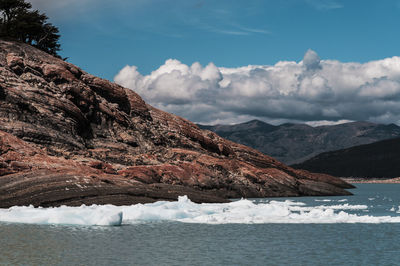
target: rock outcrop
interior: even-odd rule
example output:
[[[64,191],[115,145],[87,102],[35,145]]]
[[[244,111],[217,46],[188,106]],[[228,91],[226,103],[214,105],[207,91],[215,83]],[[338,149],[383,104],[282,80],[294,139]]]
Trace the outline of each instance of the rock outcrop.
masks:
[[[344,189],[353,187],[340,180],[327,175],[318,175],[299,170],[295,170],[255,150],[224,139],[210,131],[200,129],[194,124],[180,117],[164,112],[146,104],[139,95],[118,85],[91,75],[71,64],[63,61],[25,44],[0,39],[0,207],[32,204],[36,206],[76,205],[96,203],[127,204],[160,200],[176,200],[178,195],[186,194],[195,202],[225,202],[227,198],[317,195],[349,195]]]

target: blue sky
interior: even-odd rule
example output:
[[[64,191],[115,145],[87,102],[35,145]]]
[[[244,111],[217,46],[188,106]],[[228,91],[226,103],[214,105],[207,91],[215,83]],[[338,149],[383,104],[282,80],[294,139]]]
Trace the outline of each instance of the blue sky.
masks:
[[[136,91],[149,103],[166,111],[174,113],[196,122],[211,124],[243,122],[252,119],[258,119],[275,124],[290,122],[317,124],[328,124],[359,120],[400,124],[400,33],[400,0],[287,0],[283,1],[261,0],[87,0],[31,0],[33,6],[48,14],[52,23],[59,27],[61,34],[62,56],[90,73],[111,80]]]
[[[66,0],[64,6],[56,3],[60,1],[33,0],[34,5],[49,14],[52,22],[61,29],[62,56],[69,57],[69,61],[92,73],[111,80],[122,67],[128,64],[138,66],[140,72],[146,74],[162,65],[166,59],[175,58],[186,64],[191,64],[197,61],[203,64],[211,62],[218,66],[231,67],[272,64],[282,60],[301,60],[306,50],[310,48],[316,51],[323,59],[335,59],[346,62],[351,61],[363,62],[398,55],[400,44],[400,35],[397,30],[400,25],[400,1],[384,0],[380,1],[358,0],[295,0],[275,1],[247,0],[243,1],[231,0],[133,0],[99,1],[87,0]]]

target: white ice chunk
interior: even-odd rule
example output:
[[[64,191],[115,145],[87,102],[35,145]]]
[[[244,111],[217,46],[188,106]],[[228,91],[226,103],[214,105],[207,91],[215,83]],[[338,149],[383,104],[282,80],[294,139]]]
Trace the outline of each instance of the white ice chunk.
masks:
[[[76,225],[92,225],[115,226],[121,225],[122,221],[122,212],[118,210],[113,206],[109,205],[99,206],[96,205],[88,206],[83,205],[79,207],[71,207],[63,206],[55,208],[34,208],[33,206],[23,207],[12,207],[8,209],[0,209],[0,221],[5,222],[37,224],[53,224]]]

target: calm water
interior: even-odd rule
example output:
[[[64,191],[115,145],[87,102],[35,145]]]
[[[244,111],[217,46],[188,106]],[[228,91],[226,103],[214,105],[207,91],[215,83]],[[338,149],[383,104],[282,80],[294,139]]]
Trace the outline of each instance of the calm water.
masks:
[[[0,265],[240,265],[400,265],[400,223],[396,219],[400,218],[400,184],[358,184],[358,189],[351,191],[357,195],[350,197],[314,197],[289,199],[295,202],[284,203],[286,199],[270,199],[278,202],[272,203],[268,200],[253,200],[267,206],[271,211],[275,210],[282,221],[294,222],[297,218],[299,223],[268,223],[268,218],[258,217],[255,213],[265,210],[253,206],[253,214],[245,214],[251,217],[241,223],[227,224],[226,216],[217,216],[206,222],[203,217],[198,224],[195,219],[177,221],[158,219],[154,214],[145,216],[138,222],[123,222],[123,226],[79,226],[0,223]],[[375,223],[352,223],[361,217],[366,221],[371,221],[379,216],[391,216]],[[286,207],[281,210],[280,204],[291,206],[291,211],[299,216],[286,213]],[[224,207],[219,215],[238,208]],[[306,203],[296,212],[297,202]],[[218,215],[208,210],[204,210],[211,215]],[[189,216],[180,214],[180,218]],[[318,224],[319,216],[323,217]],[[262,223],[251,224],[258,221]]]

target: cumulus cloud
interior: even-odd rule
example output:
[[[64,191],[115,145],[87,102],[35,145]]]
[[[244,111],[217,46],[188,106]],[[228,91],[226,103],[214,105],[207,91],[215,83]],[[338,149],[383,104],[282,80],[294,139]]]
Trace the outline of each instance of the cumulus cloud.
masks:
[[[310,49],[309,49],[304,56],[303,61],[303,63],[307,70],[312,70],[321,69],[320,60],[320,58],[316,52]]]
[[[400,56],[364,63],[344,63],[333,60],[321,60],[316,51],[308,50],[301,62],[281,61],[272,66],[264,65],[252,65],[236,68],[216,67],[213,63],[203,66],[196,62],[189,66],[171,58],[160,67],[148,75],[141,75],[135,66],[126,66],[115,77],[116,82],[137,92],[150,104],[166,111],[171,112],[200,123],[234,123],[256,118],[269,122],[278,123],[290,121],[295,122],[306,122],[312,124],[362,120],[385,123],[400,123]]]

